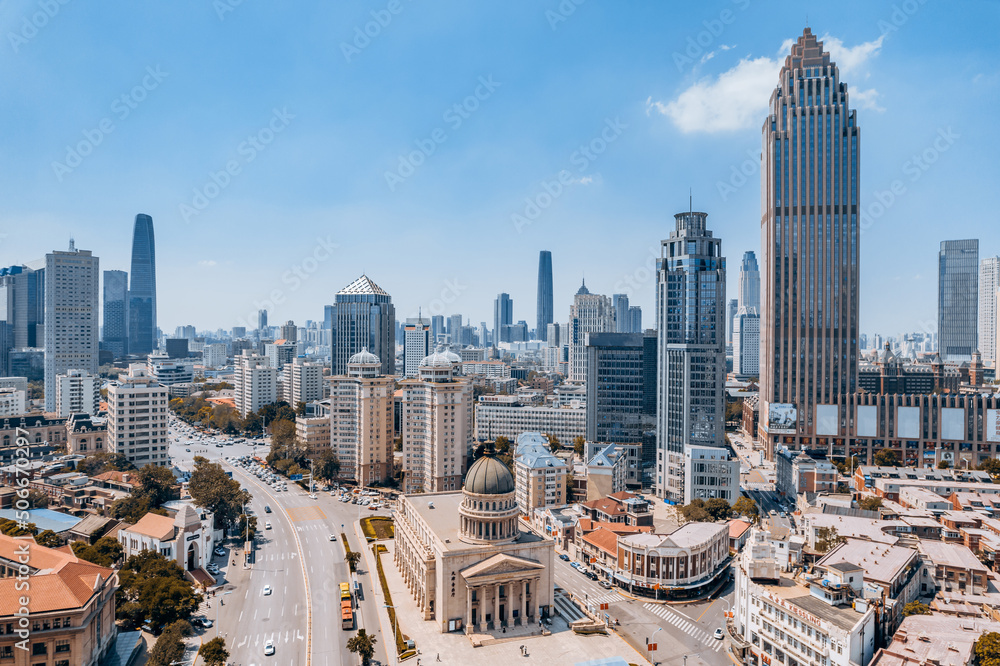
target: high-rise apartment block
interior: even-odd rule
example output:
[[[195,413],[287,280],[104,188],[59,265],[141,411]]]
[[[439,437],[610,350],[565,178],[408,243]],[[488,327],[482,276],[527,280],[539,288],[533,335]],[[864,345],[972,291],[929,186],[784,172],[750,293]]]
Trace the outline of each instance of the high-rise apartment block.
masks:
[[[280,326],[280,331],[278,339],[284,339],[286,342],[295,343],[299,340],[297,335],[298,329],[293,321],[289,320],[284,324]]]
[[[158,347],[156,287],[155,239],[152,218],[148,215],[140,214],[135,217],[133,233],[128,310],[129,318],[128,334],[129,338],[128,354],[139,355],[147,355]]]
[[[394,378],[383,374],[381,360],[365,349],[349,359],[347,374],[332,377],[330,383],[330,415],[331,447],[341,465],[341,477],[352,478],[361,485],[382,482],[392,474],[394,435],[393,427],[394,391]]]
[[[103,271],[103,324],[101,348],[111,352],[116,359],[124,357],[128,352],[128,273],[120,270]]]
[[[550,251],[542,250],[539,255],[537,294],[536,338],[546,340],[548,325],[552,323],[554,316],[553,293],[552,258]]]
[[[657,279],[658,345],[657,456],[654,482],[658,496],[679,501],[684,497],[684,447],[688,445],[710,447],[724,444],[726,296],[726,262],[722,254],[721,241],[707,229],[707,214],[702,212],[684,212],[675,215],[676,228],[661,245],[661,256]]]
[[[739,307],[734,321],[733,342],[733,372],[737,377],[745,379],[759,377],[760,369],[760,316],[756,309],[751,307]]]
[[[609,297],[591,293],[583,281],[575,296],[570,309],[568,340],[570,347],[570,381],[582,383],[587,379],[587,360],[586,339],[587,333],[609,333],[615,331],[615,313],[612,301]]]
[[[279,340],[273,343],[264,344],[265,355],[269,358],[270,366],[282,371],[297,355],[298,345],[294,342]]]
[[[859,133],[855,111],[848,106],[848,89],[821,42],[806,28],[785,60],[762,128],[761,321],[760,433],[767,453],[780,441],[796,447],[817,445],[817,423],[823,420],[822,432],[829,432],[828,426],[847,420],[841,397],[855,393],[857,387],[859,319]],[[825,407],[821,418],[817,418],[817,405]]]
[[[100,377],[82,370],[71,369],[56,376],[56,406],[55,411],[60,418],[67,418],[72,414],[83,414],[96,415],[99,410],[101,381]]]
[[[501,342],[510,342],[509,335],[509,327],[513,322],[513,302],[508,293],[499,293],[494,302],[494,346],[496,346]]]
[[[236,409],[244,419],[247,414],[256,412],[265,405],[277,402],[279,400],[277,382],[278,369],[271,366],[268,358],[245,350],[242,355],[236,357],[234,367],[234,394]]]
[[[961,362],[971,360],[973,352],[978,351],[978,306],[979,302],[978,281],[980,268],[979,263],[979,241],[974,239],[942,241],[940,245],[938,279],[939,284],[938,313],[939,352],[944,360]]]
[[[214,369],[226,366],[228,361],[228,352],[226,343],[211,343],[205,345],[202,350],[203,360],[203,365],[207,368]]]
[[[655,400],[647,400],[647,391],[656,392],[655,375],[656,366],[645,362],[645,354],[650,351],[655,356],[656,335],[650,330],[649,339],[641,333],[589,333],[586,341],[588,375],[586,379],[586,437],[588,441],[606,443],[639,444],[644,441],[644,434],[655,429]]]
[[[403,392],[402,415],[404,492],[408,494],[460,490],[470,457],[473,440],[473,385],[468,378],[461,376],[461,358],[452,352],[441,350],[430,355],[420,363],[418,377],[401,380],[398,388]]]
[[[69,251],[55,251],[46,255],[44,300],[45,314],[45,372],[45,410],[50,412],[56,409],[56,377],[72,369],[81,370],[96,375],[98,371],[100,281],[99,260],[90,251],[76,250],[71,240]]]
[[[980,265],[979,283],[978,326],[978,345],[984,363],[995,368],[997,364],[997,342],[998,328],[997,324],[1000,313],[997,306],[998,300],[998,289],[1000,289],[1000,257],[983,258]]]
[[[148,373],[143,364],[131,364],[127,372],[120,375],[118,380],[110,383],[107,396],[108,414],[107,451],[123,454],[128,461],[138,467],[150,464],[168,467],[170,461],[168,452],[168,389],[157,382]]]
[[[307,403],[322,400],[324,396],[324,383],[323,378],[324,364],[308,362],[305,358],[300,356],[295,358],[284,367],[284,400],[294,409],[301,403]]]
[[[408,320],[404,327],[404,377],[413,377],[417,375],[420,362],[431,353],[431,324],[419,316],[418,318]]]
[[[395,360],[396,330],[395,312],[390,295],[364,274],[363,275],[335,295],[336,315],[333,337],[333,375],[347,374],[347,365],[350,358],[365,348],[380,358],[384,375],[395,375]]]

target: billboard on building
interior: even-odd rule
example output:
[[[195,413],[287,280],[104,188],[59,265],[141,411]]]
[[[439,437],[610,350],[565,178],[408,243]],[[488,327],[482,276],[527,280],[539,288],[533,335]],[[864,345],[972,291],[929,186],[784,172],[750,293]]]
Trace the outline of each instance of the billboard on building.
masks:
[[[897,407],[896,432],[896,438],[919,439],[920,433],[920,411],[919,407]]]
[[[836,405],[816,405],[816,434],[820,436],[837,436],[840,434],[839,427],[839,407]]]
[[[941,411],[941,438],[944,440],[965,440],[965,413],[964,409],[958,408],[943,408]]]
[[[768,406],[768,427],[767,429],[769,434],[794,434],[798,431],[796,427],[797,421],[797,409],[794,404],[780,403],[770,403]]]
[[[991,442],[1000,442],[1000,409],[987,409],[986,422],[984,426],[986,441]]]
[[[856,409],[856,435],[859,437],[878,437],[878,408],[875,406],[858,406]]]

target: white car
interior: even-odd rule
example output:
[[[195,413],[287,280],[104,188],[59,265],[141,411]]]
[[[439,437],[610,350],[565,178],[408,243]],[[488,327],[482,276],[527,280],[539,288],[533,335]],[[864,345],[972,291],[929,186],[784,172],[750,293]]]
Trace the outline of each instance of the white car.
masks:
[[[270,585],[265,585],[263,589],[263,594],[264,596],[268,596],[272,593],[272,589]]]
[[[275,654],[275,649],[274,644],[272,640],[267,640],[264,645],[264,656],[270,656]]]
[[[713,637],[718,640],[722,640],[724,638],[724,634],[722,629],[721,628],[717,628],[714,633]]]

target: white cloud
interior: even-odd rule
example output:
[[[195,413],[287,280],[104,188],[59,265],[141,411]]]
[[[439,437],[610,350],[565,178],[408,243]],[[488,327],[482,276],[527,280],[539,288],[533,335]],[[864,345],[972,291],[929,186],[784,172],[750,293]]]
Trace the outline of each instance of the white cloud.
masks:
[[[731,131],[750,128],[761,123],[786,54],[790,51],[795,39],[784,40],[776,57],[743,57],[735,66],[715,77],[706,77],[699,80],[680,93],[675,99],[665,102],[649,98],[646,102],[647,116],[653,110],[668,117],[683,133]],[[875,40],[848,47],[840,39],[825,34],[821,40],[842,73],[862,78],[863,68],[881,49],[884,35]],[[878,93],[874,88],[864,90],[849,88],[852,102],[859,107],[882,111],[877,101]],[[703,61],[715,57],[712,51]],[[725,52],[733,47],[719,47]]]
[[[594,180],[592,176],[584,176],[576,180],[577,184],[586,185],[593,184]]]
[[[198,260],[198,266],[203,267],[213,267],[217,265],[217,262],[214,260]]]

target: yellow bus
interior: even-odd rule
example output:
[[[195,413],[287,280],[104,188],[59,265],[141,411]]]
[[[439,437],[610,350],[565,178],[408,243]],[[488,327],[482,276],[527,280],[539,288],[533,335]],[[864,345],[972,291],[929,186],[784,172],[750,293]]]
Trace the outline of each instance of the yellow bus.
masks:
[[[340,595],[341,601],[346,600],[351,600],[350,586],[348,582],[343,582],[339,584],[340,590]]]

